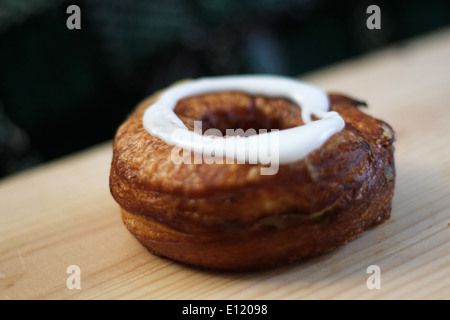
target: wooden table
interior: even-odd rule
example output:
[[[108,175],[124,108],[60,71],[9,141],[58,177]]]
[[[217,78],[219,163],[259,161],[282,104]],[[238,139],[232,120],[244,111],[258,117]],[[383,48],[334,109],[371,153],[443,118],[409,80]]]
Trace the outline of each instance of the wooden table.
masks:
[[[450,299],[450,139],[450,28],[427,36],[301,77],[328,90],[339,91],[368,101],[370,114],[388,121],[396,131],[396,163],[398,175],[391,220],[366,232],[356,240],[328,254],[264,272],[231,274],[210,272],[184,266],[149,254],[128,232],[122,224],[118,207],[109,194],[108,179],[111,156],[111,142],[0,181],[0,299],[417,299]],[[381,271],[381,289],[368,290],[366,283],[369,276],[366,272],[368,265],[378,265]],[[69,265],[78,265],[81,271],[81,289],[68,289],[65,282],[70,275],[66,271]]]

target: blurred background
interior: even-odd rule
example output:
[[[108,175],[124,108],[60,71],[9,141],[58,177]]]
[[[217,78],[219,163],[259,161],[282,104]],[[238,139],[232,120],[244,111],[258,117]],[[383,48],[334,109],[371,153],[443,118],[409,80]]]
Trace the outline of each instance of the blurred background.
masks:
[[[270,73],[295,76],[396,43],[401,47],[401,41],[450,24],[450,0],[408,1],[256,0],[92,0],[76,1],[54,0],[0,0],[0,178],[47,161],[66,155],[113,138],[116,129],[135,105],[147,95],[179,79],[217,75],[251,73]],[[367,30],[367,6],[377,4],[381,10],[381,30]],[[77,4],[81,11],[81,30],[66,28],[67,6]]]

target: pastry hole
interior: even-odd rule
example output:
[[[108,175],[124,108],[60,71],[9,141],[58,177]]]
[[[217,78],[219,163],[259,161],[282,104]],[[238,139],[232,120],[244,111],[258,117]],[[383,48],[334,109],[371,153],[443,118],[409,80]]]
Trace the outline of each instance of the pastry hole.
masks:
[[[201,121],[202,134],[208,134],[216,130],[220,131],[222,136],[248,136],[260,133],[263,129],[269,132],[274,129],[281,130],[298,126],[303,124],[301,117],[301,109],[289,100],[282,98],[271,98],[260,96],[251,96],[243,93],[229,92],[221,92],[202,95],[183,99],[179,101],[174,111],[186,125],[189,130],[193,130],[195,121]]]
[[[205,113],[199,120],[202,121],[202,133],[210,129],[216,129],[220,131],[223,136],[247,136],[256,134],[262,130],[270,131],[276,129],[281,130],[283,126],[278,119],[273,119],[268,115],[256,109],[248,110],[248,113],[244,114],[232,109],[227,110],[219,110]]]

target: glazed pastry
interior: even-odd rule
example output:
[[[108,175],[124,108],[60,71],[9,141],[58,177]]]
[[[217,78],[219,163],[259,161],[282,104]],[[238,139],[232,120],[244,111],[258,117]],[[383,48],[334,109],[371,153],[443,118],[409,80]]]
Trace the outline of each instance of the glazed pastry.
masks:
[[[120,206],[124,225],[152,253],[188,264],[218,270],[245,270],[271,267],[323,253],[351,241],[368,228],[389,218],[394,189],[395,173],[393,153],[394,132],[389,125],[362,112],[363,103],[338,94],[326,94],[318,88],[293,79],[271,76],[236,76],[230,77],[205,78],[176,84],[144,100],[120,127],[115,135],[110,178],[111,193]]]

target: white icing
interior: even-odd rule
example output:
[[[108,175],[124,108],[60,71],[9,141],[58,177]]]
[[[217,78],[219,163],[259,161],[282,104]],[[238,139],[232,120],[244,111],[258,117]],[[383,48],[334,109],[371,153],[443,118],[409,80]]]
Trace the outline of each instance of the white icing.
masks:
[[[230,76],[202,78],[172,86],[165,90],[155,102],[146,109],[143,118],[143,126],[151,135],[159,138],[168,144],[176,146],[195,153],[211,154],[211,149],[217,154],[234,159],[239,163],[248,162],[255,158],[257,162],[266,164],[261,155],[270,155],[273,162],[275,152],[278,163],[283,164],[294,162],[300,160],[319,147],[330,137],[341,130],[346,125],[337,112],[329,111],[329,102],[327,94],[315,86],[293,79],[279,76],[259,75],[243,75],[241,76]],[[241,92],[253,95],[261,95],[269,97],[281,97],[289,99],[301,107],[301,115],[305,125],[283,130],[269,132],[245,137],[239,136],[225,137],[206,137],[195,131],[189,131],[173,110],[180,99],[192,96],[221,91],[230,91]],[[311,121],[311,115],[318,116],[319,120]]]

